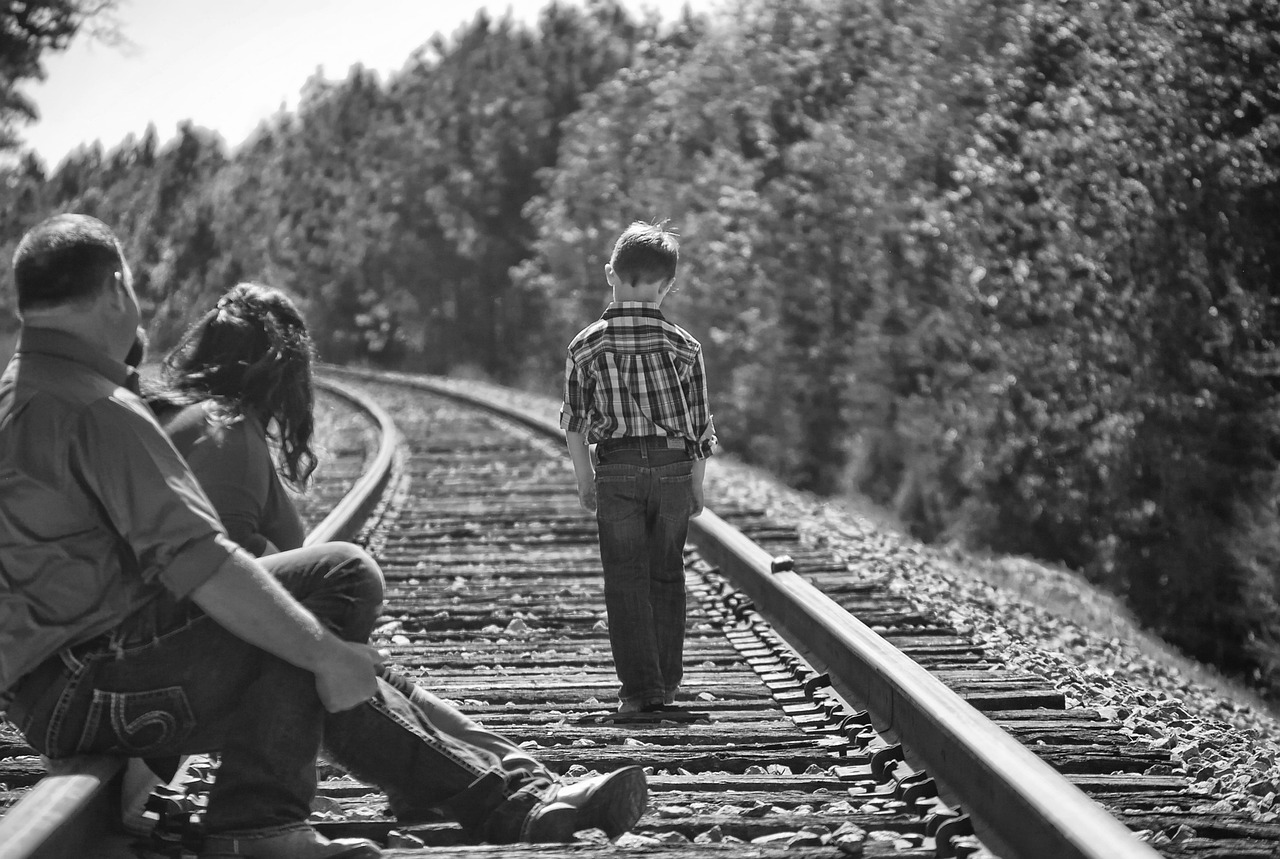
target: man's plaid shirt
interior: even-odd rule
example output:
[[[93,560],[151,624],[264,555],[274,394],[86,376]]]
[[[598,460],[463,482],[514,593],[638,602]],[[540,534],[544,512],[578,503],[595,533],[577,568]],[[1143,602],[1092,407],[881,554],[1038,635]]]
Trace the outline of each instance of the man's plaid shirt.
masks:
[[[568,431],[585,433],[589,444],[612,438],[658,435],[685,439],[690,454],[699,460],[711,456],[715,438],[708,402],[705,370],[700,343],[680,327],[665,320],[655,303],[629,301],[610,304],[600,320],[581,331],[568,346],[564,403],[560,415],[560,426]]]

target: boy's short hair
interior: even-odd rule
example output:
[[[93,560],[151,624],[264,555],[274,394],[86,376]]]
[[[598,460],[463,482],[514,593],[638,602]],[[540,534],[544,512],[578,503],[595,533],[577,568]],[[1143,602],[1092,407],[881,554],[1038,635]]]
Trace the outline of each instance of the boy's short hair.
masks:
[[[63,305],[93,296],[113,272],[121,271],[124,265],[122,252],[117,238],[108,226],[96,218],[78,214],[61,214],[49,218],[32,228],[20,241],[13,258],[13,272],[19,311]]]
[[[659,281],[668,281],[675,277],[679,254],[679,245],[675,233],[666,227],[667,221],[652,223],[635,221],[623,232],[616,242],[609,262],[618,277],[632,286]]]

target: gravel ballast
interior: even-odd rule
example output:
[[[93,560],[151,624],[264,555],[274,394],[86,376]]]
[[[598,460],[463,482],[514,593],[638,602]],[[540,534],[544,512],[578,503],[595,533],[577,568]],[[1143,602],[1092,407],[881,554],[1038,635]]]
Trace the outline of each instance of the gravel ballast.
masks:
[[[1262,823],[1279,820],[1280,768],[1280,720],[1250,693],[1179,655],[1131,622],[1121,604],[1075,575],[1019,558],[979,558],[954,549],[926,547],[842,504],[784,487],[767,474],[723,456],[708,471],[708,506],[719,500],[764,509],[772,519],[797,526],[803,540],[844,560],[855,559],[855,574],[885,577],[890,589],[983,645],[990,657],[1043,677],[1067,696],[1067,705],[1088,707],[1118,721],[1135,740],[1171,752],[1176,774],[1188,776],[1206,800],[1197,810],[1226,810],[1222,802]],[[1060,606],[1059,614],[1043,606]]]

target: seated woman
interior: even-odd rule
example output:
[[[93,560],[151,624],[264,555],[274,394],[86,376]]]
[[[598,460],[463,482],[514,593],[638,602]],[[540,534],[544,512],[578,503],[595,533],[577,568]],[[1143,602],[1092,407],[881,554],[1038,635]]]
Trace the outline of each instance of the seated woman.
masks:
[[[206,492],[233,540],[258,555],[295,550],[303,544],[305,527],[282,481],[301,489],[317,464],[311,444],[314,431],[313,345],[304,320],[293,302],[280,289],[243,283],[231,290],[188,331],[164,361],[165,389],[148,400]],[[568,786],[513,741],[485,729],[448,703],[385,666],[381,670],[383,704],[417,741],[444,748],[447,755],[475,761],[477,781],[461,793],[467,795],[502,789],[504,785],[527,785],[541,802],[520,827],[518,840],[565,841],[579,828],[601,828],[612,838],[630,828],[643,813],[648,792],[641,768],[631,766]],[[440,793],[423,790],[427,775],[409,762],[418,759],[412,738],[403,737],[380,754],[369,748],[339,750],[337,759],[358,775],[386,789],[393,812],[402,820],[419,819],[439,806]],[[466,825],[467,810],[454,799],[446,808]],[[488,840],[512,840],[511,833],[486,833]],[[375,614],[363,626],[365,636],[372,629]]]
[[[305,323],[291,300],[278,290],[251,284],[235,286],[197,325],[193,326],[164,360],[165,393],[151,402],[172,441],[191,466],[217,510],[230,537],[257,557],[302,546],[306,533],[300,517],[283,486],[281,476],[297,490],[303,490],[318,461],[311,445],[314,430],[312,369],[313,347]],[[279,454],[273,466],[270,440],[275,442]]]

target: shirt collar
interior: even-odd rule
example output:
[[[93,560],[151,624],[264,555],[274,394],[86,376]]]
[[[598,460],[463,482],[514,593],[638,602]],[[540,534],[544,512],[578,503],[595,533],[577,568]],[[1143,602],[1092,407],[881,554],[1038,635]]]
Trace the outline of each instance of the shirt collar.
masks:
[[[85,366],[119,386],[125,385],[129,369],[123,362],[112,358],[100,350],[76,336],[56,329],[36,327],[24,327],[21,332],[16,351],[20,353],[41,354],[70,360]]]
[[[606,309],[602,318],[607,319],[628,315],[648,317],[661,320],[665,318],[660,311],[658,303],[645,301],[616,301],[610,303]]]

